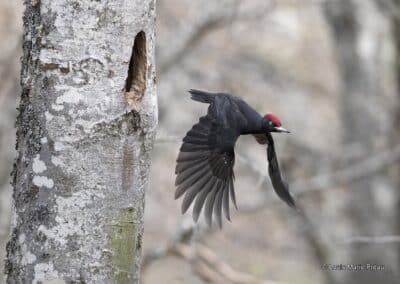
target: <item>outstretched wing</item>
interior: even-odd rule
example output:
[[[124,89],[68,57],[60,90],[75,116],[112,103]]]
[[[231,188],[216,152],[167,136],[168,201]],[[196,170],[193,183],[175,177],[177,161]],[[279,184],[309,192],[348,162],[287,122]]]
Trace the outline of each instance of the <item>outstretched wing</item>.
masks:
[[[235,143],[239,135],[236,128],[226,124],[228,117],[222,112],[223,117],[213,109],[216,107],[211,103],[207,115],[200,118],[199,122],[193,126],[191,130],[185,136],[177,159],[175,184],[177,187],[175,194],[175,199],[184,195],[181,209],[184,214],[194,201],[193,214],[193,219],[197,221],[203,207],[205,207],[204,212],[207,223],[211,226],[213,211],[220,228],[222,225],[222,209],[226,218],[230,221],[229,197],[237,208],[233,182],[234,178],[234,173],[233,168],[235,159],[234,150]]]
[[[273,187],[278,196],[284,201],[291,207],[296,208],[295,202],[289,191],[289,187],[287,182],[282,179],[277,158],[274,146],[274,142],[271,134],[267,132],[266,136],[268,145],[267,149],[268,163],[269,163],[268,168],[269,175],[272,182]]]

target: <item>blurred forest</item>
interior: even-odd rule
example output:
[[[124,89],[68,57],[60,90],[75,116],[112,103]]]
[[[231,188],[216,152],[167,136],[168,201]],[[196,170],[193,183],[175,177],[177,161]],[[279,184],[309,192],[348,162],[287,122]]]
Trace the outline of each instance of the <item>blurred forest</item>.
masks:
[[[157,0],[157,61],[159,112],[159,125],[152,163],[151,184],[146,193],[145,230],[142,276],[142,283],[399,283],[400,275],[400,64],[400,0],[315,0],[243,1]],[[240,137],[236,149],[236,186],[239,210],[232,213],[232,223],[226,222],[222,230],[207,227],[202,218],[198,225],[194,225],[190,214],[180,215],[180,203],[174,200],[174,169],[181,138],[206,110],[206,106],[191,101],[187,92],[191,88],[230,92],[245,99],[261,113],[272,112],[281,118],[285,127],[293,132],[289,135],[274,135],[282,171],[308,218],[300,218],[276,197],[266,176],[266,151],[250,137]],[[19,79],[22,31],[22,2],[2,0],[0,4],[0,258],[4,259],[5,244],[8,239],[11,203],[10,174],[14,157],[16,105],[20,94]],[[334,265],[367,264],[379,265],[384,270],[366,271],[335,270]]]

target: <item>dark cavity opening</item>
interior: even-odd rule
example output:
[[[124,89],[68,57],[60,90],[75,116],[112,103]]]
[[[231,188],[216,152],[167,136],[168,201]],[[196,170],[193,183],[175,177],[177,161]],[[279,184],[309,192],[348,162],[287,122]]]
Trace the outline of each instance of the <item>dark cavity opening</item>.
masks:
[[[126,98],[129,104],[133,104],[134,105],[140,102],[143,98],[146,86],[147,61],[146,37],[145,32],[141,31],[135,36],[134,44],[130,61],[129,65],[128,74],[125,86]]]

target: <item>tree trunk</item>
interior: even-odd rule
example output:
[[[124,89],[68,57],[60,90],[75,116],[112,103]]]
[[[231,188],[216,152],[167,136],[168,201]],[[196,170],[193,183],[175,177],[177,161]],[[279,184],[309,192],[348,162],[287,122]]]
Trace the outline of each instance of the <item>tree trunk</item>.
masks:
[[[341,0],[337,1],[327,1],[325,8],[325,13],[330,26],[337,55],[339,71],[342,79],[341,107],[343,126],[343,145],[353,145],[361,153],[352,158],[348,158],[351,163],[391,146],[388,137],[390,128],[381,125],[390,125],[391,115],[386,104],[382,82],[381,55],[379,45],[383,40],[377,37],[376,32],[369,30],[363,31],[362,27],[365,17],[359,15],[366,12],[361,9],[374,10],[374,1]],[[349,236],[371,236],[392,235],[394,224],[389,221],[376,198],[380,190],[385,187],[386,173],[382,171],[376,174],[347,185],[347,190],[340,193],[340,199],[345,200],[345,212],[340,212],[339,217],[347,222]],[[371,244],[362,244],[350,246],[347,252],[349,257],[340,261],[345,264],[370,264],[385,265],[385,269],[390,270],[396,269],[395,258],[395,244],[388,244],[384,247]],[[387,271],[385,273],[374,271],[347,271],[336,274],[340,283],[397,283],[395,276]],[[362,32],[369,33],[367,40],[374,42],[371,48],[367,52],[359,47],[366,43],[361,42]],[[396,188],[391,192],[395,197]]]
[[[11,239],[7,246],[6,271],[9,283],[36,283],[48,280],[87,283],[138,283],[143,231],[144,194],[148,181],[151,150],[157,122],[157,106],[155,88],[154,42],[155,16],[155,0],[107,1],[25,0],[23,56],[21,78],[22,92],[17,123],[17,146],[18,156],[15,162],[13,174],[13,193],[14,209]]]
[[[393,0],[393,6],[388,6],[385,14],[390,16],[395,50],[394,67],[395,76],[396,82],[397,104],[395,104],[395,118],[393,122],[393,131],[391,137],[392,144],[397,145],[400,140],[400,130],[398,126],[400,125],[400,0]],[[394,185],[400,188],[400,164],[398,163],[393,166],[391,173],[391,178]],[[400,236],[400,193],[398,193],[397,200],[397,219],[398,223],[397,231]],[[400,266],[400,245],[398,245],[398,265]],[[400,267],[397,268],[399,272]]]

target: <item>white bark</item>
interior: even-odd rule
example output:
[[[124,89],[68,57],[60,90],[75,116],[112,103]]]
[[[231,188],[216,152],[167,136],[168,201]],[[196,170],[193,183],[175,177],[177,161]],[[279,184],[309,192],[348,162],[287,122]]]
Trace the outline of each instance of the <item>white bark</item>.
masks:
[[[148,179],[150,156],[157,120],[157,107],[155,87],[154,40],[155,0],[109,1],[26,0],[24,20],[24,54],[22,60],[22,93],[17,124],[17,146],[18,154],[14,169],[14,214],[11,239],[7,246],[6,271],[9,283],[37,283],[49,280],[65,282],[100,283],[138,283],[143,227],[144,194]]]

